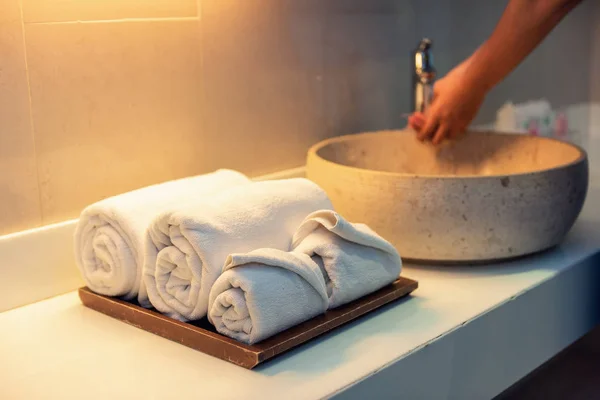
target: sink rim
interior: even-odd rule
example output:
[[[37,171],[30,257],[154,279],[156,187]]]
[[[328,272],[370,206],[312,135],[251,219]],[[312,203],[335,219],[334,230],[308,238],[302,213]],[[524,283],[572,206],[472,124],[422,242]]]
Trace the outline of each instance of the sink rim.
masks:
[[[334,137],[323,140],[311,146],[308,151],[307,161],[314,158],[325,164],[351,171],[380,176],[386,176],[400,178],[423,178],[453,180],[464,179],[472,180],[479,179],[494,179],[508,177],[513,177],[528,176],[562,170],[586,162],[588,158],[587,152],[581,147],[575,144],[553,138],[536,136],[536,137],[528,136],[533,140],[539,140],[558,143],[570,147],[579,153],[577,158],[573,161],[549,168],[526,172],[503,174],[480,175],[474,174],[454,175],[422,174],[399,172],[382,171],[341,164],[325,158],[318,154],[319,151],[329,145],[343,142],[357,141],[369,135],[389,133],[406,134],[416,134],[411,128],[406,129],[370,131],[344,135]],[[519,134],[487,130],[478,130],[473,129],[467,130],[466,134],[480,134],[482,133],[508,137],[509,136],[513,137]]]

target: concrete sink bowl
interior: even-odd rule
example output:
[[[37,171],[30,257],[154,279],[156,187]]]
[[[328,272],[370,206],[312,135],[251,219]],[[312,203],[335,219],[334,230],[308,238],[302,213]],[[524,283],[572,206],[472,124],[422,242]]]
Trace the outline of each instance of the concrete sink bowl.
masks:
[[[337,137],[318,143],[308,151],[307,176],[327,191],[338,212],[351,221],[366,223],[396,246],[403,258],[415,261],[462,263],[508,259],[542,251],[560,243],[574,224],[583,206],[588,186],[588,165],[586,152],[575,146],[551,139],[520,135],[485,132],[471,132],[460,140],[437,147],[417,141],[411,130],[366,133]]]

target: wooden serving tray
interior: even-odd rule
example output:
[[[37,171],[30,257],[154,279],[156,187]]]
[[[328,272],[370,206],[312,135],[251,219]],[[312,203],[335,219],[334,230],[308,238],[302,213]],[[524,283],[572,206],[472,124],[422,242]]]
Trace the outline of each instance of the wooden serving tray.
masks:
[[[418,282],[402,277],[392,284],[364,297],[304,322],[254,345],[247,345],[218,333],[206,318],[197,321],[181,322],[161,314],[156,311],[143,308],[136,304],[119,299],[96,294],[86,287],[79,288],[79,296],[85,306],[134,326],[202,352],[249,369],[253,368],[259,364],[376,309],[409,294],[418,287]]]

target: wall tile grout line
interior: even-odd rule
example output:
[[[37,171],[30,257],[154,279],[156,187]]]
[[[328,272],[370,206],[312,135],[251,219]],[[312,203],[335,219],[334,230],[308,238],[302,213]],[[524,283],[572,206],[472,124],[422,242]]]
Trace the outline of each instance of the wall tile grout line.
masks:
[[[194,21],[199,20],[199,16],[187,17],[162,17],[140,18],[125,18],[117,19],[95,20],[86,20],[64,21],[47,21],[25,22],[24,23],[23,16],[21,18],[24,25],[56,25],[79,24],[90,24],[113,23],[120,23],[143,22],[171,22]],[[21,12],[22,15],[22,9]]]
[[[40,170],[35,132],[35,125],[33,115],[32,93],[29,66],[27,53],[26,36],[23,9],[23,0],[18,0],[22,36],[23,56],[24,58],[25,72],[27,83],[27,89],[29,112],[30,134],[32,138],[36,176],[38,200],[39,218],[38,227],[43,225],[44,220],[42,198],[42,191],[40,177]]]

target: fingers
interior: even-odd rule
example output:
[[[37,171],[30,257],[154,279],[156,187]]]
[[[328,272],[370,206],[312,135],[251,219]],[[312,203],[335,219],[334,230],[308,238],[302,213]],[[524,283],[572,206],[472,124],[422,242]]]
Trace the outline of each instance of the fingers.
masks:
[[[423,113],[421,112],[416,112],[412,114],[412,117],[417,120],[418,120],[422,123],[424,123],[425,119],[425,117]]]
[[[463,125],[448,117],[441,117],[446,114],[434,104],[425,114],[418,112],[413,113],[408,119],[408,125],[417,131],[417,139],[423,141],[430,139],[434,145],[437,145],[446,139],[454,139],[460,136],[465,129],[459,128]]]
[[[420,130],[417,136],[419,140],[423,141],[433,136],[437,129],[439,124],[439,119],[438,115],[434,112],[430,112],[425,116],[426,120],[425,123]]]
[[[408,123],[410,127],[417,131],[420,131],[423,126],[425,122],[425,120],[423,114],[419,112],[417,112],[413,114],[408,118]]]
[[[434,137],[432,141],[433,144],[436,145],[440,144],[443,140],[449,137],[451,132],[450,127],[446,124],[440,124],[437,129],[435,133]]]

